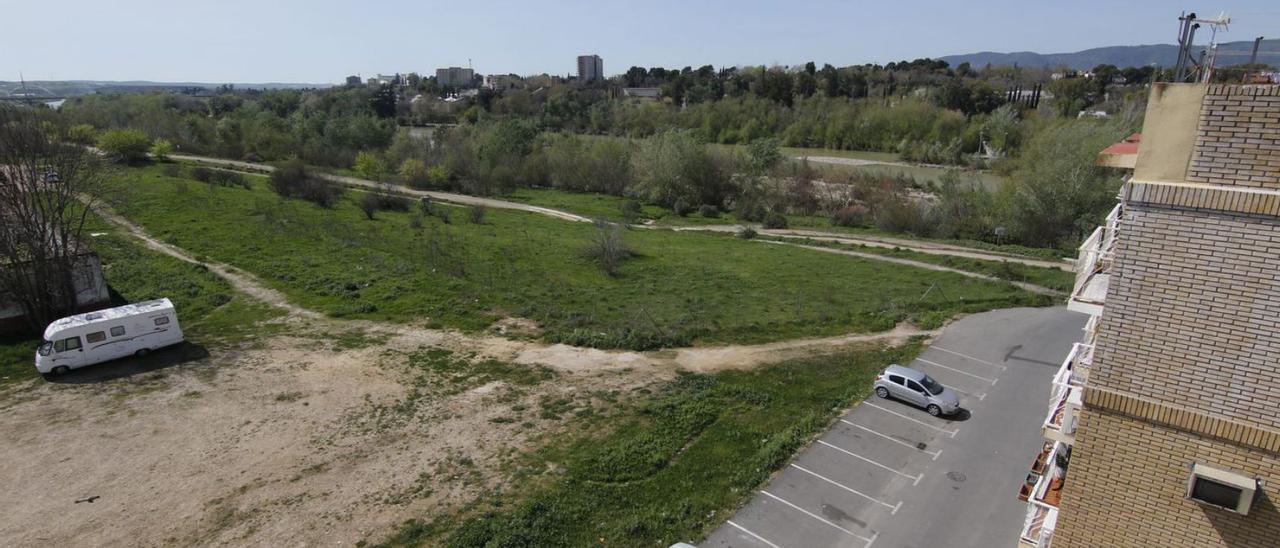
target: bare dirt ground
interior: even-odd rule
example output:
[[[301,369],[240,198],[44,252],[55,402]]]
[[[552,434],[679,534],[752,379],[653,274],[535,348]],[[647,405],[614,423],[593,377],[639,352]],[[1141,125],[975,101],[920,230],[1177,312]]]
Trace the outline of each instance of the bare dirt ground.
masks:
[[[326,343],[304,337],[269,340],[263,349],[217,352],[204,361],[100,383],[63,384],[38,381],[0,393],[0,462],[0,508],[0,536],[10,546],[213,544],[302,545],[348,545],[365,538],[381,538],[406,519],[448,512],[501,484],[518,455],[563,428],[562,421],[538,417],[538,403],[543,397],[570,398],[582,405],[608,405],[583,395],[613,391],[624,392],[672,377],[672,368],[650,368],[559,374],[549,381],[518,387],[499,380],[471,386],[413,372],[399,353],[384,354],[384,348],[411,349],[434,346],[440,340],[413,334],[399,334],[368,348],[336,352]]]
[[[373,322],[332,320],[296,306],[251,275],[225,265],[203,263],[244,292],[286,310],[291,333],[242,348],[215,349],[199,360],[113,379],[101,373],[121,364],[102,364],[51,382],[37,381],[0,389],[0,509],[0,539],[13,546],[115,545],[348,545],[363,539],[382,539],[405,520],[447,514],[507,483],[526,451],[550,442],[568,428],[566,421],[538,410],[548,400],[569,401],[572,408],[605,412],[632,391],[671,379],[681,369],[705,372],[750,367],[869,341],[900,342],[914,335],[935,335],[903,324],[890,332],[746,345],[689,348],[652,352],[607,351]],[[431,348],[498,360],[545,373],[551,378],[528,385],[500,379],[460,379],[414,367],[407,353]],[[103,208],[100,212],[152,248],[185,261],[196,262],[188,253],[153,239],[139,227]],[[346,350],[337,347],[335,333],[358,332],[363,341]],[[520,334],[537,327],[514,317],[498,331]]]

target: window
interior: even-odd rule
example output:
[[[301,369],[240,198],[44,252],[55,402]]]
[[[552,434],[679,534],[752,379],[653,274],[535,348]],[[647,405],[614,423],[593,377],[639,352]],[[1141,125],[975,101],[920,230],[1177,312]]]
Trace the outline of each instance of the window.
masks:
[[[1218,507],[1244,515],[1248,513],[1258,486],[1258,480],[1231,471],[1218,469],[1197,463],[1192,466],[1192,473],[1188,482],[1187,497],[1198,502]]]
[[[933,379],[926,374],[921,380],[921,382],[930,393],[934,395],[938,395],[942,393],[943,387]]]
[[[105,332],[94,332],[86,335],[86,342],[91,343],[97,343],[102,341],[106,339],[106,335]]]
[[[907,380],[907,386],[908,388],[917,392],[924,393],[924,389],[916,382],[912,380]]]
[[[117,326],[110,329],[110,335],[113,337],[117,337],[125,335],[125,327],[121,326]]]
[[[889,380],[894,383],[899,385],[903,385],[904,381],[903,377],[895,375],[890,375]]]
[[[154,323],[156,326],[160,326],[165,325],[169,323],[169,318],[165,316],[160,316],[162,317],[155,318]]]
[[[81,348],[81,341],[79,337],[70,337],[58,341],[55,345],[55,350],[60,352],[78,350]],[[58,348],[60,346],[63,348]]]

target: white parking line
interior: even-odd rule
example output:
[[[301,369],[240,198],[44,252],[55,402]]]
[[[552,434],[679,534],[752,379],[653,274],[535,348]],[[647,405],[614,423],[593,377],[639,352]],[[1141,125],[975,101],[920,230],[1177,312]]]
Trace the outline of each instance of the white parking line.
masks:
[[[935,362],[922,358],[917,358],[918,361],[965,375],[988,382],[994,385],[996,380],[991,378],[979,376],[962,370],[957,369]]]
[[[819,439],[817,443],[821,444],[874,465],[881,468],[892,472],[903,477],[913,479],[917,484],[922,474],[915,476],[909,475],[891,467],[862,456]]]
[[[872,407],[899,417],[908,420],[949,435],[954,438],[959,429],[947,430],[941,427],[935,426],[924,422],[893,411],[870,402],[864,402],[864,405]]]
[[[959,393],[976,399],[980,401],[984,400],[986,395],[985,393],[976,395],[972,393],[958,388],[954,386],[949,386],[952,390]]]
[[[880,500],[849,487],[817,473],[809,470],[796,464],[791,464],[790,466],[849,492],[882,505],[890,509],[890,515],[896,514],[897,509],[902,505],[900,501],[897,506],[886,503]]]
[[[780,546],[743,527],[728,519],[727,523],[732,526],[738,529],[757,540],[773,548],[781,548]]]
[[[1003,365],[991,362],[985,360],[937,346],[930,346],[928,348],[937,350],[948,353],[985,364],[1003,370],[1007,370],[1007,367]]]
[[[857,428],[864,430],[893,442],[927,454],[931,455],[933,460],[936,460],[941,451],[930,451],[922,449],[917,446],[887,435],[881,433],[861,425],[849,421],[844,419],[839,419],[839,421]]]
[[[767,491],[762,490],[761,493],[774,499],[817,520],[863,541],[869,543],[875,539],[862,536],[834,523],[814,514]]]

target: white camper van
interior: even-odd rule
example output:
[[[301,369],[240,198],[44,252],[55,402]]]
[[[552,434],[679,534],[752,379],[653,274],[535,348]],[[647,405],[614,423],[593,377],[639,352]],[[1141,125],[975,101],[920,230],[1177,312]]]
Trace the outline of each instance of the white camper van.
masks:
[[[46,329],[35,357],[36,368],[41,373],[64,373],[72,369],[95,364],[130,355],[142,356],[152,350],[180,343],[184,340],[172,303],[166,298],[71,316],[54,321]]]

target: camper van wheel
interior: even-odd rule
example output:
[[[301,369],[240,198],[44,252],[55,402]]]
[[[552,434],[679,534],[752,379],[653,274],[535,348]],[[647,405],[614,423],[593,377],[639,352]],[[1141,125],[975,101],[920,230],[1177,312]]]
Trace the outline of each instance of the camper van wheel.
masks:
[[[135,352],[135,356],[140,358],[145,356],[149,353],[149,349],[145,348],[143,348]]]
[[[56,375],[63,375],[67,374],[71,369],[67,366],[57,366],[51,371]]]

